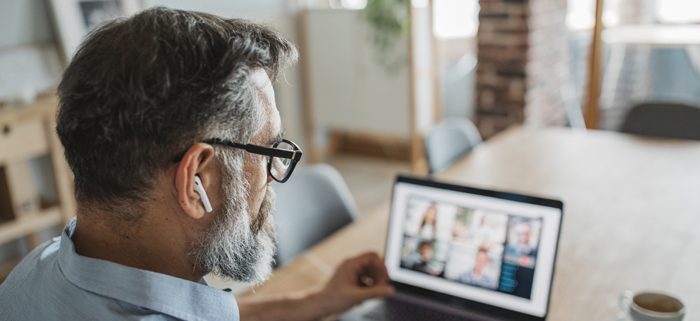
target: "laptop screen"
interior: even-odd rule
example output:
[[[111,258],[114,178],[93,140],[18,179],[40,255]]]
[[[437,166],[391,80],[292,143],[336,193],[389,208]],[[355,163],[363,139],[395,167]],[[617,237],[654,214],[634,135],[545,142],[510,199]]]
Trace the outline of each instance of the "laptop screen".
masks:
[[[399,178],[394,188],[391,218],[387,242],[386,261],[391,279],[398,282],[497,307],[538,317],[546,316],[562,211],[560,202],[537,199],[515,194],[493,192],[412,179]]]

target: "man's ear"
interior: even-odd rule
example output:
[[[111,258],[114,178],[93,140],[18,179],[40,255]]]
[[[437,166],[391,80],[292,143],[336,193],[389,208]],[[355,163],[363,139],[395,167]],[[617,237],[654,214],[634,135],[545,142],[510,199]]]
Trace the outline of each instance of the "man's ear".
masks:
[[[175,178],[175,186],[178,203],[185,213],[195,219],[202,218],[207,212],[201,195],[197,191],[195,185],[195,176],[198,176],[201,181],[201,189],[206,190],[212,186],[212,171],[215,166],[212,166],[215,153],[211,145],[202,143],[198,143],[191,146],[186,152],[180,161],[176,169]]]

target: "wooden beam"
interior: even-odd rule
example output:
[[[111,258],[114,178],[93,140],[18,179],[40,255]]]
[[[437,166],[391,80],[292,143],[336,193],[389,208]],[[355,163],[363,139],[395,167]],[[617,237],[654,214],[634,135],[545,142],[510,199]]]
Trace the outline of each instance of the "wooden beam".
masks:
[[[424,153],[424,141],[423,137],[424,133],[420,124],[424,121],[419,117],[426,117],[423,115],[429,114],[427,117],[433,117],[435,111],[432,105],[435,101],[434,84],[433,62],[432,57],[425,57],[419,52],[422,40],[427,40],[427,44],[422,44],[431,46],[432,42],[432,23],[430,19],[432,1],[426,1],[423,7],[414,7],[412,1],[406,1],[409,8],[409,13],[410,25],[408,41],[410,75],[409,78],[410,84],[409,88],[410,102],[410,129],[411,151],[411,169],[414,174],[423,174],[427,173],[427,164]],[[426,90],[430,92],[426,95],[434,95],[429,98],[431,110],[427,113],[419,109],[427,107],[423,106],[425,100]],[[425,77],[429,78],[430,86],[420,88],[422,81]],[[423,36],[424,29],[416,29],[428,27],[429,39],[418,38]],[[428,15],[427,22],[420,20]],[[429,48],[431,55],[433,48]]]
[[[602,39],[601,37],[603,25],[602,20],[602,15],[604,0],[596,0],[595,15],[595,20],[589,58],[588,79],[586,95],[586,101],[584,113],[587,128],[592,129],[598,128],[599,119],[600,115],[599,110],[599,102],[601,89],[602,59]]]
[[[432,123],[433,125],[437,123],[443,118],[442,101],[442,88],[445,84],[442,83],[442,79],[441,61],[438,55],[438,40],[436,36],[434,23],[435,19],[435,9],[433,0],[428,1],[430,19],[429,26],[430,24],[431,46],[431,59],[432,61],[431,76],[433,80],[433,116]]]
[[[420,164],[422,156],[422,143],[421,133],[418,127],[417,114],[417,103],[415,95],[417,90],[416,87],[416,76],[414,50],[414,23],[412,23],[414,16],[413,6],[412,6],[411,1],[406,1],[409,12],[409,18],[412,22],[409,24],[408,47],[409,81],[409,104],[410,108],[409,112],[410,130],[410,139],[411,143],[410,152],[410,158],[412,171],[416,172],[420,170]]]
[[[312,86],[310,65],[311,61],[309,46],[309,39],[307,38],[308,24],[308,17],[307,10],[303,8],[296,16],[296,25],[298,38],[299,64],[300,69],[302,94],[301,100],[302,104],[303,124],[306,144],[305,149],[306,160],[310,164],[316,163],[322,161],[324,157],[316,144],[316,125],[314,115],[314,110],[311,86]]]

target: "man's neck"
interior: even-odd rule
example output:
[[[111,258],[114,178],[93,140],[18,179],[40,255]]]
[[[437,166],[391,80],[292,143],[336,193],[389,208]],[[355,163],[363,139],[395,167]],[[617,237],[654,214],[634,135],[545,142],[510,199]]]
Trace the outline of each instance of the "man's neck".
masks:
[[[76,252],[83,256],[105,260],[134,268],[151,271],[197,282],[205,275],[195,270],[192,260],[187,254],[187,242],[185,238],[186,232],[173,222],[166,219],[158,220],[156,215],[146,215],[135,222],[114,222],[104,217],[109,217],[110,213],[92,212],[85,214],[79,210],[76,228],[72,238],[75,245]]]

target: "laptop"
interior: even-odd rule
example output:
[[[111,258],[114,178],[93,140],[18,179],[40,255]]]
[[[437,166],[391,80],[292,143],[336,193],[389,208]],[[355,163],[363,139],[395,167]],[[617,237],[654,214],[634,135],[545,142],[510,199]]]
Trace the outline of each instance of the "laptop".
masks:
[[[547,316],[564,206],[560,201],[512,193],[481,189],[399,175],[393,187],[392,206],[385,252],[385,261],[391,281],[397,291],[393,297],[382,300],[369,300],[341,316],[341,321],[358,320],[545,320]]]

